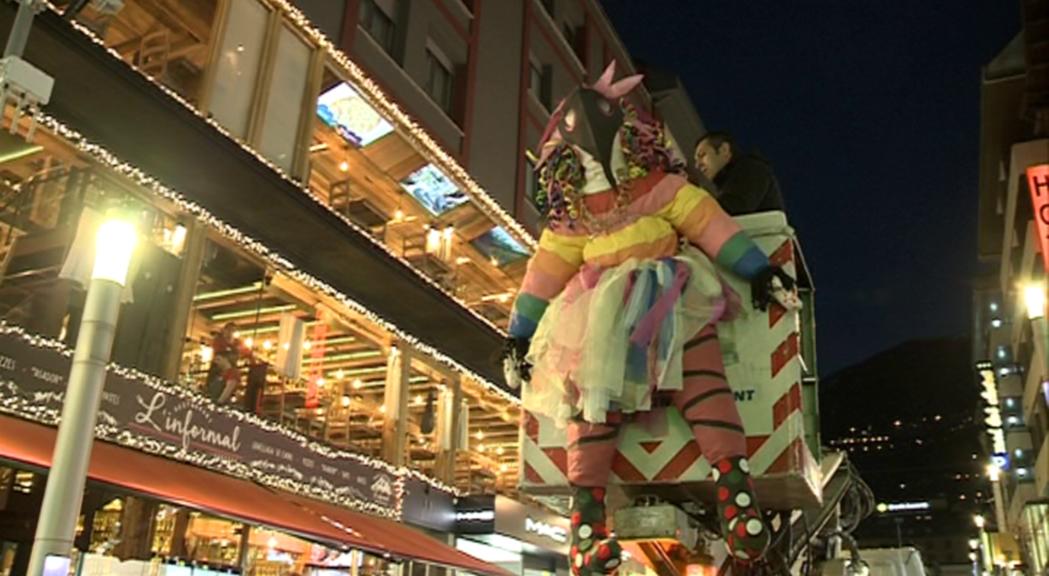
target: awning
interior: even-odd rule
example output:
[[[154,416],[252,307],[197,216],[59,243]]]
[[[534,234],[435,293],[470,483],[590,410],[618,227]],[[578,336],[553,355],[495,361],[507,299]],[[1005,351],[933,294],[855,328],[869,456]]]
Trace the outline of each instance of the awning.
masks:
[[[316,501],[270,490],[251,482],[99,441],[94,442],[88,476],[93,480],[159,500],[246,522],[286,531],[307,539],[339,547],[346,546],[400,558],[413,559],[492,576],[508,576],[504,570],[476,559],[416,530],[393,521],[352,511]],[[50,467],[56,434],[56,429],[8,417],[0,417],[0,458],[44,468]]]
[[[380,519],[365,532],[381,540],[388,546],[389,553],[395,556],[407,556],[431,563],[445,565],[453,565],[453,558],[449,553],[474,559],[449,546],[444,545],[431,538],[436,545],[424,549],[419,547],[418,532],[404,524]],[[329,504],[292,495],[288,498],[304,507],[311,509],[320,515],[344,525],[353,526],[361,514]]]

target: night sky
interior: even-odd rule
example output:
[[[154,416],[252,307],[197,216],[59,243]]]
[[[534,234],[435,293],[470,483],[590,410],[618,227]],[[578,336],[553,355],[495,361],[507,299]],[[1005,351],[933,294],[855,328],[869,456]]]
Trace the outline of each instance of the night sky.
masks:
[[[981,70],[1020,29],[1020,2],[1004,0],[886,0],[877,2],[852,0],[677,0],[671,1],[601,0],[634,59],[679,74],[708,129],[731,131],[746,150],[756,148],[772,162],[816,283],[820,373],[827,374],[910,338],[965,335],[968,331],[971,277],[975,274],[979,100]]]

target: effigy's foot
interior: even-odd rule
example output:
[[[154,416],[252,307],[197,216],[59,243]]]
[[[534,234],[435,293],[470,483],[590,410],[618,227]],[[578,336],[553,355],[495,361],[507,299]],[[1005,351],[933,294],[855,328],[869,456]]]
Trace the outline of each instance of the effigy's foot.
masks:
[[[594,488],[574,487],[571,520],[571,542],[569,562],[573,576],[585,576],[608,575],[614,573],[621,563],[622,548],[616,539],[609,536],[606,522],[605,495],[605,488]]]
[[[717,507],[719,520],[729,554],[739,562],[752,562],[763,558],[770,541],[769,531],[763,519],[755,499],[752,481],[749,472],[749,466],[745,457],[729,457],[716,462],[711,470],[717,489]]]

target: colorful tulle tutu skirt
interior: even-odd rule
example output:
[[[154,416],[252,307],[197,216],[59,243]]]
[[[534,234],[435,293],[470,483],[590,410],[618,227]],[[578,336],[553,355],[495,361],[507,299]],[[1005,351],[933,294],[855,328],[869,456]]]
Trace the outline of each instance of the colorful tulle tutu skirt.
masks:
[[[738,299],[721,280],[715,265],[701,252],[690,245],[675,256],[658,259],[632,259],[612,268],[583,267],[548,307],[534,334],[528,358],[534,366],[523,405],[528,411],[546,416],[562,427],[575,417],[593,423],[605,422],[609,411],[627,415],[652,409],[655,396],[682,389],[682,348],[698,331],[738,308]]]

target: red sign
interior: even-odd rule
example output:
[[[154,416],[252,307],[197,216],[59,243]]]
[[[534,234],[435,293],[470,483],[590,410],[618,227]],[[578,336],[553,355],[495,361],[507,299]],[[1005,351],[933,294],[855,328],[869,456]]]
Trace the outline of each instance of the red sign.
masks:
[[[1026,172],[1037,229],[1044,267],[1049,271],[1049,163],[1028,167]]]

